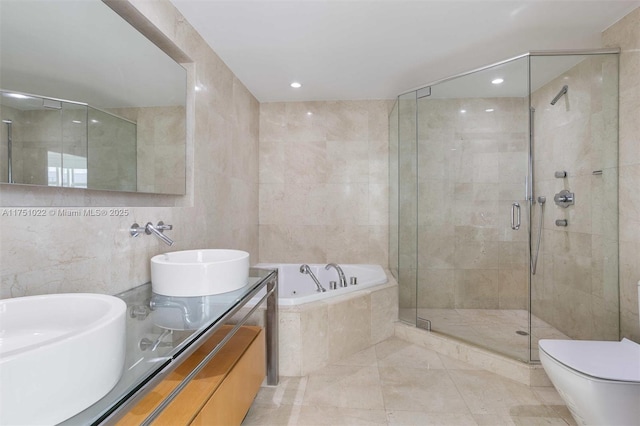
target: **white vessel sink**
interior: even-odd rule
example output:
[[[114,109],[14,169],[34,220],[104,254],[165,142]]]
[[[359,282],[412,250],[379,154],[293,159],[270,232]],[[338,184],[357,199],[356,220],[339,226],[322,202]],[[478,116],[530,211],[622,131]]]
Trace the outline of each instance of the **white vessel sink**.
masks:
[[[213,295],[233,291],[247,285],[249,270],[249,253],[244,251],[219,249],[205,249],[171,252],[155,256],[151,260],[151,275],[153,292],[162,295],[180,297],[189,297]]]
[[[98,294],[53,294],[0,300],[0,425],[34,425],[57,424],[73,416],[96,402],[109,392],[119,380],[123,369],[125,354],[125,322],[126,304],[120,298]]]

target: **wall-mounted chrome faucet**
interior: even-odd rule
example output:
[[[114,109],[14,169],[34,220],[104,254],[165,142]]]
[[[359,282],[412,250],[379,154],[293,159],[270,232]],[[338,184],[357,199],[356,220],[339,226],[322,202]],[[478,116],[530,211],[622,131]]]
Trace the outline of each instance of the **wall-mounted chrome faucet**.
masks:
[[[338,265],[334,263],[330,263],[325,266],[325,270],[329,270],[332,266],[337,272],[339,277],[340,283],[340,287],[347,287],[347,283],[345,275],[341,267]]]
[[[173,226],[171,225],[165,225],[163,221],[159,221],[155,227],[150,221],[144,227],[140,227],[136,222],[130,228],[130,235],[133,237],[137,237],[143,233],[149,235],[154,234],[169,246],[173,245],[174,241],[162,233],[166,230],[172,230]]]
[[[300,273],[306,274],[310,275],[314,282],[316,286],[316,291],[319,292],[326,292],[326,289],[322,286],[317,278],[310,268],[307,264],[302,264],[299,269]]]
[[[575,201],[575,195],[568,190],[565,189],[554,195],[554,203],[560,207],[566,208],[572,205],[574,205]]]

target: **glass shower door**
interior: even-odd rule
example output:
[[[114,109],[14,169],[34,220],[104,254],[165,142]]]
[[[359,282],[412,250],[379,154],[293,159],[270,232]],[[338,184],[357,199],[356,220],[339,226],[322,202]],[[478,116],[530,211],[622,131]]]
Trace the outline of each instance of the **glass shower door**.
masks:
[[[446,81],[417,92],[417,289],[416,304],[418,325],[430,323],[432,330],[523,360],[529,361],[529,203],[527,191],[529,155],[528,58],[525,57]]]

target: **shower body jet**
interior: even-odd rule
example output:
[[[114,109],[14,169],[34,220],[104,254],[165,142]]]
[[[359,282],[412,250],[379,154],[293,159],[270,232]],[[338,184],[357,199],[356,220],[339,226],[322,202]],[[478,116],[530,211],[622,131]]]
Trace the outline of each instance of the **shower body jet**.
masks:
[[[564,85],[560,91],[553,99],[550,104],[553,105],[555,105],[558,100],[565,94],[567,93],[568,89],[568,85]]]

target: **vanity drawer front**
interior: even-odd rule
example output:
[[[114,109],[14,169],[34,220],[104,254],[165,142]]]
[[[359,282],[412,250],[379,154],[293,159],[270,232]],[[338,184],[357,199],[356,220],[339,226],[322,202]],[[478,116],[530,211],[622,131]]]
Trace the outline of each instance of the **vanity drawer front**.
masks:
[[[262,330],[234,367],[191,424],[192,426],[235,425],[240,425],[251,405],[266,375],[265,358],[265,344],[264,333]]]
[[[262,328],[254,326],[243,326],[237,332],[188,385],[174,399],[152,424],[172,426],[189,425],[198,418],[202,409],[206,412],[203,423],[192,423],[205,425],[220,424],[228,425],[233,423],[230,419],[238,419],[237,424],[241,423],[266,374],[265,359],[265,334]],[[226,335],[233,326],[224,326],[145,397],[128,413],[118,422],[118,426],[136,426],[142,423],[146,418],[161,402],[200,362]],[[208,419],[216,411],[215,416],[222,416],[219,424]],[[219,404],[218,400],[225,401]]]

